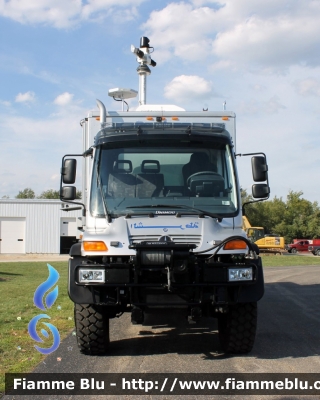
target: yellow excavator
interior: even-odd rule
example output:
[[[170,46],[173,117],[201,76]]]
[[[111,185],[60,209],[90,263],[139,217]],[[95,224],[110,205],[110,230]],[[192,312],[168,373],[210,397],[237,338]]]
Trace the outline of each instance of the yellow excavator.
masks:
[[[249,221],[246,216],[243,216],[243,230],[247,233],[248,239],[255,243],[259,247],[260,251],[273,252],[278,252],[285,249],[285,243],[284,238],[276,235],[271,235],[265,234],[264,227],[252,227]]]

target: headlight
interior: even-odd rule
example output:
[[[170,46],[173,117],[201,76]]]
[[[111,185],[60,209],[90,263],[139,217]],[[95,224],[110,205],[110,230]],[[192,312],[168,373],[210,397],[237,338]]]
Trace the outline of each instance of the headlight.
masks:
[[[228,269],[228,280],[229,282],[240,281],[252,281],[253,279],[252,268],[250,267],[248,268],[233,268]]]
[[[101,269],[88,269],[80,268],[79,271],[79,283],[95,283],[93,282],[105,283],[105,271]]]

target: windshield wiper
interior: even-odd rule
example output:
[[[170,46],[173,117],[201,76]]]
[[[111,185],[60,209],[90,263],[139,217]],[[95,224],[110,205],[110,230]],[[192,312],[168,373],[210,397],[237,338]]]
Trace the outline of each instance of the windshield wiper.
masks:
[[[200,209],[185,205],[181,205],[161,204],[155,204],[157,205],[151,204],[146,204],[148,205],[128,206],[127,205],[126,209],[130,208],[134,209],[135,208],[166,208],[185,209],[190,210],[196,212],[200,215],[202,214],[210,217],[219,219],[220,222],[222,219],[222,217],[218,215]]]

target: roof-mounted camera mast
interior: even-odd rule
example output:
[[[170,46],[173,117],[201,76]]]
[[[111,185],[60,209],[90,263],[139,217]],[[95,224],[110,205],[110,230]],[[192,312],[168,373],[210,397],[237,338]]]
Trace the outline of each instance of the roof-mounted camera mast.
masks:
[[[141,37],[140,42],[140,48],[137,48],[133,45],[131,45],[131,49],[132,53],[136,54],[138,63],[140,64],[137,69],[137,73],[139,74],[139,105],[146,105],[146,90],[147,90],[146,86],[147,76],[151,74],[151,71],[148,65],[155,67],[157,63],[151,59],[150,53],[150,49],[154,48],[149,46],[150,40],[146,37]]]

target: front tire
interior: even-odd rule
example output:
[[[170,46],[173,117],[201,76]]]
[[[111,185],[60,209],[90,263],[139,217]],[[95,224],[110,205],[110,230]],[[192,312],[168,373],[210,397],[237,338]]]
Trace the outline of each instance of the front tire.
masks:
[[[219,337],[223,350],[227,353],[242,354],[249,353],[252,349],[254,344],[257,325],[257,302],[250,303],[241,303],[231,306],[227,314],[223,314],[218,317],[218,323]]]
[[[292,254],[296,254],[297,253],[297,249],[296,248],[292,248],[291,252]]]
[[[77,342],[81,352],[85,354],[96,355],[104,354],[107,352],[109,345],[109,318],[108,314],[104,312],[103,307],[89,304],[74,304],[74,313],[76,332]]]

